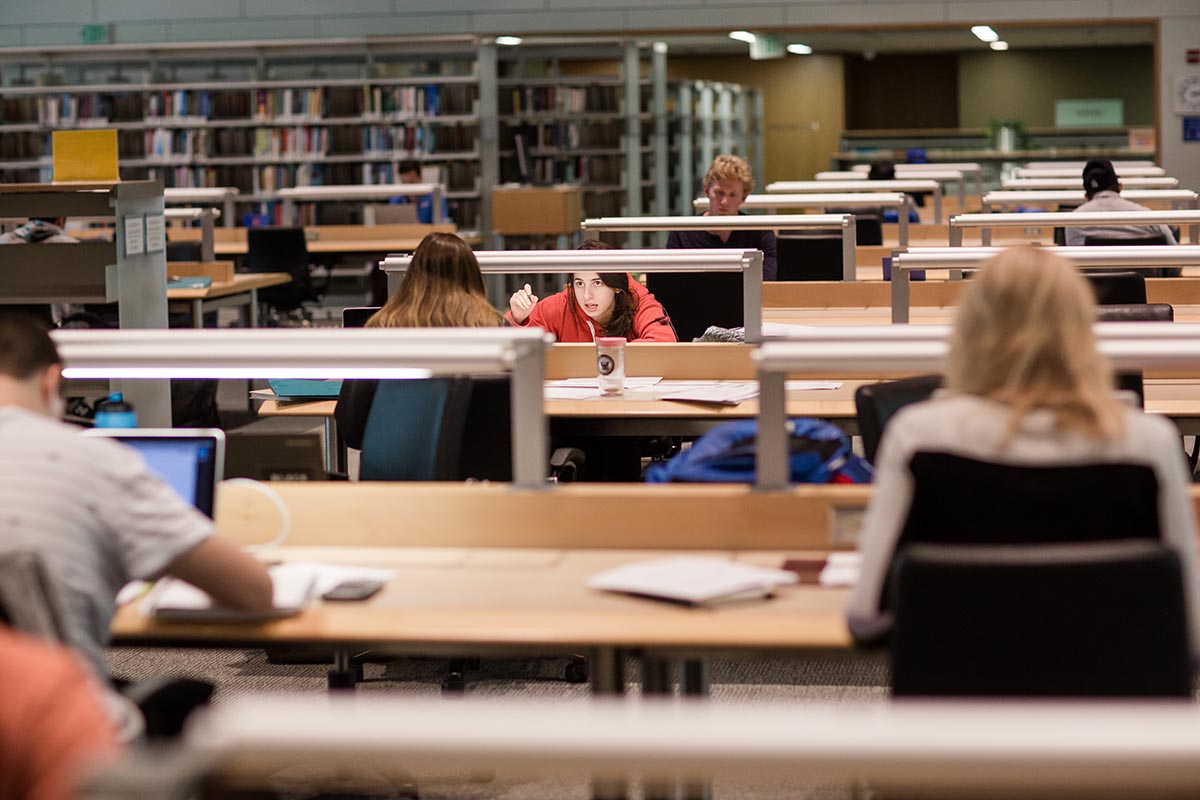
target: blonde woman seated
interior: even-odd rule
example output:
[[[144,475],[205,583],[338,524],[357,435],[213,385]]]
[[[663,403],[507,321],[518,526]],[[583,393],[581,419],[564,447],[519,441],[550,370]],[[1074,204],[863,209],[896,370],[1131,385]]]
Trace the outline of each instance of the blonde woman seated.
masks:
[[[1197,585],[1195,524],[1178,433],[1167,420],[1128,407],[1114,395],[1112,371],[1098,353],[1093,333],[1094,303],[1088,284],[1069,264],[1046,249],[1016,248],[997,255],[969,284],[958,304],[945,377],[945,390],[896,414],[886,429],[877,460],[876,486],[859,539],[863,569],[847,610],[851,631],[860,642],[880,638],[891,626],[885,583],[896,550],[909,543],[1025,544],[1145,538],[1160,540],[1180,556],[1194,646]]]

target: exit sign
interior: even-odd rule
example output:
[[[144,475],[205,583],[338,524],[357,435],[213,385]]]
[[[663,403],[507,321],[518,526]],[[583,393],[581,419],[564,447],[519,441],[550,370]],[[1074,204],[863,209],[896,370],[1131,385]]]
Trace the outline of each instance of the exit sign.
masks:
[[[781,40],[777,35],[759,33],[749,47],[751,60],[759,60],[779,58],[784,58],[784,48]]]
[[[82,27],[80,34],[80,41],[85,44],[99,44],[110,43],[111,39],[111,30],[109,25],[101,24],[89,24]]]

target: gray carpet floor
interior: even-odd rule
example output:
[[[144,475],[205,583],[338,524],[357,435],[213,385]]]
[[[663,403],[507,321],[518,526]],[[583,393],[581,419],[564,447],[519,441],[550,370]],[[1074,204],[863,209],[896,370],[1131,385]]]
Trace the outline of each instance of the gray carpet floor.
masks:
[[[781,699],[820,702],[883,702],[887,696],[887,666],[881,653],[846,653],[794,658],[715,660],[711,665],[712,700],[767,703]],[[217,684],[216,704],[250,693],[297,693],[319,695],[326,691],[325,664],[272,664],[262,651],[222,649],[172,650],[110,647],[109,658],[113,674],[130,680],[153,675],[183,675],[205,679]],[[590,781],[586,773],[472,775],[466,767],[460,774],[414,775],[421,797],[427,800],[484,800],[554,800],[590,797]],[[587,686],[567,684],[562,677],[566,660],[518,660],[484,659],[480,670],[470,674],[466,692],[469,696],[554,698],[566,703],[583,703],[588,698]],[[407,658],[364,663],[364,680],[356,690],[362,695],[438,696],[448,661],[438,658]],[[396,781],[360,771],[345,779],[346,785],[339,791],[318,794],[312,787],[327,777],[301,766],[273,775],[270,788],[283,798],[342,797],[403,798]],[[716,782],[712,796],[726,800],[809,798],[813,800],[843,800],[852,796],[850,787],[762,780],[753,782]],[[638,671],[632,659],[627,666],[631,692],[638,692]],[[640,787],[634,785],[632,797],[640,797]]]

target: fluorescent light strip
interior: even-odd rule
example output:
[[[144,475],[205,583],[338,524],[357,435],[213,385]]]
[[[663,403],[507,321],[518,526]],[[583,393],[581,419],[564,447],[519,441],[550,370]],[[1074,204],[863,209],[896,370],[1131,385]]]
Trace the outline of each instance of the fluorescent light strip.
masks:
[[[979,39],[984,42],[991,43],[1000,39],[999,35],[989,25],[976,25],[971,28],[971,32]]]
[[[811,54],[813,51],[813,47],[800,43],[791,43],[786,48],[787,52],[794,54],[803,55]]]
[[[742,30],[735,30],[728,34],[729,38],[748,43],[754,43],[757,39],[756,35],[750,32]]]
[[[995,51],[1007,51],[1009,48],[1009,42],[1002,40],[994,41],[989,44],[990,48]]]
[[[495,40],[496,44],[500,45],[511,46],[520,45],[523,41],[522,37],[513,36],[509,36],[497,36]]]
[[[86,367],[63,367],[62,374],[65,379],[107,379],[111,378],[138,379],[172,378],[181,379],[238,378],[266,379],[424,379],[432,376],[432,371],[415,368],[351,368],[334,366],[326,367],[246,367],[218,366],[174,367],[90,366]]]

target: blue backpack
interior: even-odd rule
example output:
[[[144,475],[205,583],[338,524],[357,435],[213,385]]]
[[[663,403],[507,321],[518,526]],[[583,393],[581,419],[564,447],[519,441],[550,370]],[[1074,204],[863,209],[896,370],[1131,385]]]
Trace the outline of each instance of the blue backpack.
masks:
[[[646,481],[650,483],[685,482],[753,482],[755,475],[757,420],[741,420],[722,424],[700,438],[688,449],[665,463],[652,465],[647,472]],[[872,478],[872,469],[869,463],[852,452],[849,438],[840,428],[826,421],[812,418],[789,419],[789,465],[790,481],[794,483],[869,483]]]

